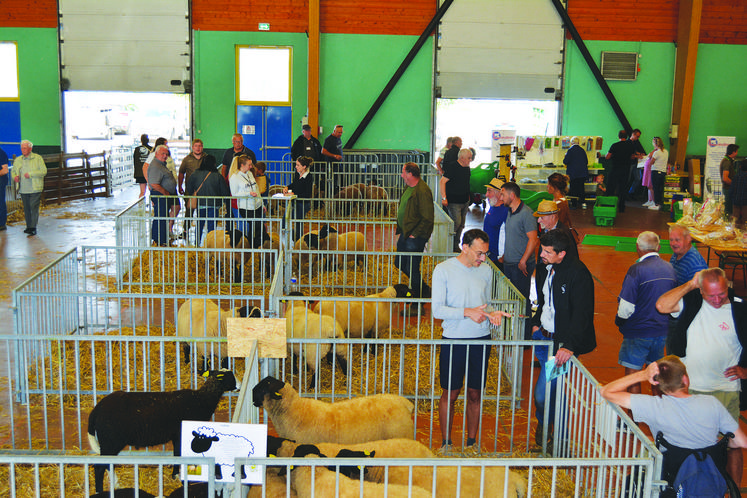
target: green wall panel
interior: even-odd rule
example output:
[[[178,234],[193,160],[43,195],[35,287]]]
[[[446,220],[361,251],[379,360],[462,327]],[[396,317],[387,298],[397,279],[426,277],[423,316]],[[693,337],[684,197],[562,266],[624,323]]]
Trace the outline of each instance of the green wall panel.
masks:
[[[601,51],[639,52],[641,56],[639,60],[640,70],[636,81],[608,81],[609,86],[632,127],[642,129],[642,143],[647,152],[651,150],[651,139],[655,136],[662,136],[668,149],[668,134],[670,122],[675,53],[674,44],[626,42],[604,42],[593,41],[585,43],[597,65],[601,65]],[[617,132],[623,128],[574,42],[568,40],[567,47],[566,72],[562,124],[562,135],[601,135],[604,139],[604,151],[617,140]]]
[[[695,80],[688,149],[689,154],[706,155],[706,136],[736,136],[737,144],[741,142],[740,157],[747,154],[746,144],[747,140],[747,96],[744,87],[747,77],[747,66],[744,62],[747,58],[747,45],[729,45],[701,44],[698,49],[697,70]]]
[[[321,39],[320,102],[320,122],[324,128],[324,136],[329,134],[335,124],[344,124],[345,130],[342,139],[344,144],[361,121],[416,41],[414,36],[324,34]],[[432,99],[432,37],[425,44],[355,145],[356,149],[415,149],[430,150]]]
[[[293,114],[292,139],[300,135],[301,121],[307,110],[307,37],[305,33],[218,32],[196,31],[194,35],[195,81],[195,115],[193,131],[194,138],[201,138],[208,149],[224,149],[231,146],[231,137],[236,127],[235,106],[235,45],[293,46],[292,84]],[[256,71],[257,77],[262,78],[262,68],[258,67]]]
[[[338,123],[345,125],[343,144],[353,132],[408,52],[417,38],[411,36],[354,35],[322,34],[320,42],[320,123],[323,128],[322,141]],[[290,45],[294,47],[293,78],[293,139],[300,134],[300,123],[307,110],[307,38],[305,34],[216,32],[195,32],[195,117],[194,136],[204,139],[207,149],[229,147],[235,123],[234,70],[235,63],[234,48],[235,44]],[[432,59],[432,40],[429,40],[415,59],[357,143],[355,148],[414,148],[430,150]],[[260,78],[262,68],[257,68],[257,73]]]
[[[44,152],[51,148],[58,150],[61,145],[61,129],[58,50],[57,30],[53,28],[0,28],[0,40],[17,42],[18,54],[20,98],[21,136],[35,143],[35,152]]]

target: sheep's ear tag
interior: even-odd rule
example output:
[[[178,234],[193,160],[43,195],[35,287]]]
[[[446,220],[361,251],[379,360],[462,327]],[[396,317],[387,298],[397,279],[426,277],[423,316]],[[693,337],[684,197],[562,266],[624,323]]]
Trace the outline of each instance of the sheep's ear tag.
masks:
[[[275,458],[276,456],[271,454],[267,457],[270,458]]]
[[[364,455],[366,456],[370,456],[370,451],[364,451]]]
[[[205,378],[209,377],[209,371],[206,371],[201,375]]]
[[[277,390],[275,393],[276,396],[282,397],[281,395]]]
[[[407,297],[411,297],[412,295],[408,290],[407,295]]]

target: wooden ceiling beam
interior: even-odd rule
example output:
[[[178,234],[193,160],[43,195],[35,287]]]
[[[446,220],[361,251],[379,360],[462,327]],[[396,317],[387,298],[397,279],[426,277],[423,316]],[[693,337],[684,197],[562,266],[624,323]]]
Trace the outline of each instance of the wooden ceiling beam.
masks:
[[[308,122],[314,135],[319,137],[319,98],[320,52],[320,0],[309,0],[308,59],[308,94],[307,98]]]
[[[682,169],[686,155],[687,146],[690,123],[700,29],[703,4],[703,0],[680,0],[678,22],[677,49],[673,96],[672,125],[677,127],[677,137],[671,140],[670,163],[677,165],[678,169]]]

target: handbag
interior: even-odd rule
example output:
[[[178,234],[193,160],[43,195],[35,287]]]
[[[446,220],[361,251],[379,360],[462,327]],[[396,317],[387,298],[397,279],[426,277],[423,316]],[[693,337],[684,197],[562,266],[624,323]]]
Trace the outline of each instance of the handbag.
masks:
[[[188,201],[188,209],[193,210],[197,208],[197,198],[195,197],[191,197]],[[213,172],[209,172],[203,180],[198,188],[193,194],[193,196],[197,196],[197,195],[204,183],[210,175]]]

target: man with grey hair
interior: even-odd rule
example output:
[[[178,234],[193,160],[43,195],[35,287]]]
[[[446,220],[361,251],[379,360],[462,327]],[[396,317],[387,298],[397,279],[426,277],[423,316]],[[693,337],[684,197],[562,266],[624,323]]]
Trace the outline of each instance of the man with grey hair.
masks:
[[[461,237],[464,227],[469,203],[471,170],[470,165],[472,158],[471,150],[465,148],[459,151],[456,162],[454,163],[444,161],[444,173],[439,182],[441,197],[441,203],[454,222],[455,235],[453,244],[454,252],[461,252]]]
[[[625,277],[619,299],[619,304],[615,322],[624,337],[619,354],[619,364],[625,367],[625,375],[629,375],[658,360],[663,357],[668,328],[668,316],[659,312],[656,308],[656,302],[658,298],[676,286],[676,275],[671,264],[661,259],[658,253],[660,245],[659,235],[650,231],[644,231],[637,236],[636,247],[639,258],[629,269]],[[641,392],[640,382],[628,387],[629,392],[637,394]]]
[[[707,268],[707,264],[702,256],[692,245],[692,239],[688,227],[682,225],[674,224],[669,228],[669,236],[670,246],[673,253],[670,262],[674,268],[677,276],[677,284],[681,285],[690,281],[697,272]]]
[[[671,290],[660,297],[655,305],[661,313],[670,313],[678,320],[675,332],[671,339],[672,350],[668,353],[681,357],[688,370],[691,394],[707,394],[718,398],[735,420],[739,422],[740,410],[745,403],[739,400],[747,390],[747,313],[744,300],[734,295],[733,290],[729,288],[725,273],[721,268],[711,268],[697,272],[691,280]],[[737,484],[741,487],[743,456],[741,449],[729,449],[727,453],[727,470]]]
[[[18,184],[24,209],[26,227],[24,231],[29,237],[37,235],[37,225],[41,198],[44,187],[44,178],[47,173],[47,168],[41,156],[32,152],[33,144],[27,140],[23,140],[20,144],[22,155],[15,159],[12,170],[13,180]]]

